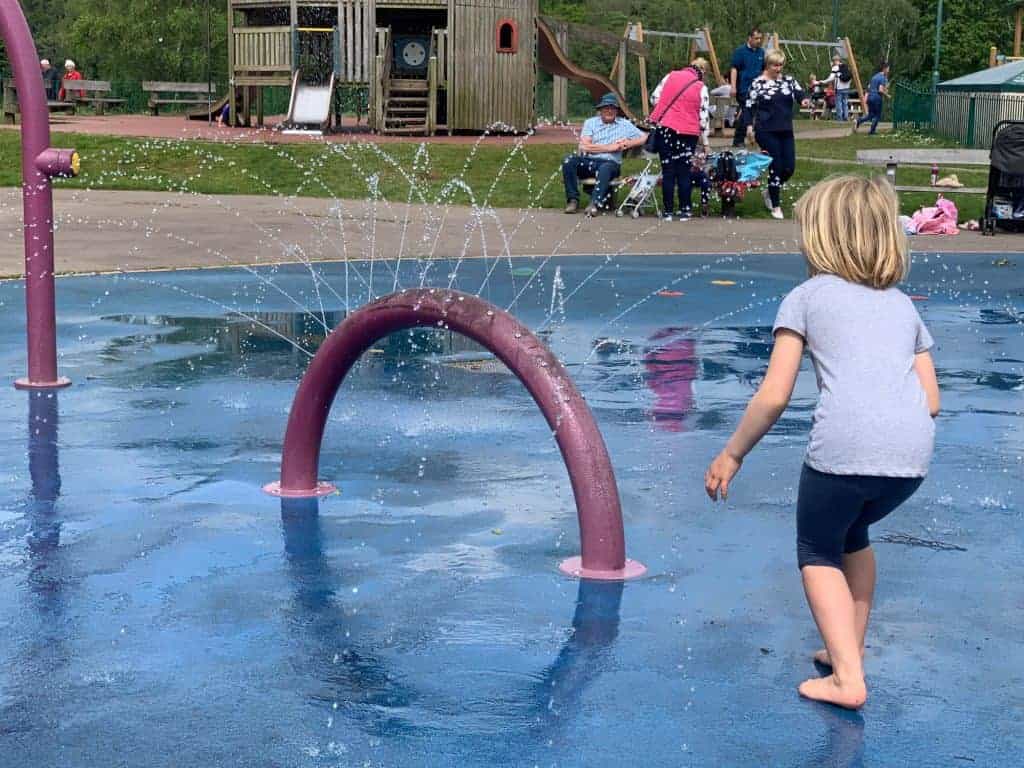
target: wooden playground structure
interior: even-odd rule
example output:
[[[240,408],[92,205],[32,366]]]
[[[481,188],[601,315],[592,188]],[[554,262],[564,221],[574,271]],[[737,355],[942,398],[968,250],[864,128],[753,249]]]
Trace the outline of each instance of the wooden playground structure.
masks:
[[[650,55],[649,42],[660,38],[687,43],[686,61],[690,61],[699,53],[706,56],[716,85],[720,85],[726,82],[721,73],[710,30],[707,26],[688,33],[645,29],[641,22],[628,22],[621,36],[583,25],[546,18],[539,22],[555,37],[558,51],[568,55],[571,38],[607,45],[617,51],[608,78],[600,78],[602,84],[600,92],[612,91],[619,95],[627,116],[636,119],[623,96],[627,89],[627,65],[630,57],[635,57],[638,74],[642,115],[645,119],[651,110],[647,68],[647,62]],[[553,113],[556,121],[566,121],[568,116],[567,91],[568,79],[548,67],[542,67],[554,74]],[[596,97],[600,94],[591,88],[591,95]]]
[[[989,53],[989,67],[991,68],[1022,59],[1022,34],[1024,34],[1024,0],[1015,4],[1011,3],[1008,8],[1014,10],[1014,33],[1012,55],[1000,54],[997,46],[991,46]]]
[[[689,33],[646,30],[638,23],[630,23],[621,37],[597,28],[538,17],[538,0],[228,0],[228,53],[229,95],[209,108],[196,110],[189,116],[206,119],[228,106],[230,124],[264,124],[263,89],[269,86],[291,88],[286,126],[292,130],[322,132],[341,124],[341,96],[349,91],[365,98],[370,128],[378,133],[431,135],[443,131],[524,131],[536,125],[535,102],[538,68],[553,74],[555,118],[566,119],[568,81],[582,85],[595,99],[610,91],[618,95],[628,116],[634,117],[625,97],[627,57],[637,56],[643,117],[649,112],[645,40],[660,37],[688,42],[691,56],[700,51],[708,57],[716,82],[724,83],[708,28]],[[576,66],[568,56],[570,38],[607,45],[619,52],[608,76]]]
[[[539,17],[537,0],[227,0],[229,94],[215,104],[196,110],[189,116],[207,119],[228,105],[230,124],[264,125],[263,88],[286,87],[291,91],[285,129],[301,132],[323,132],[341,124],[342,95],[355,92],[358,107],[366,107],[370,129],[380,134],[431,135],[441,132],[470,131],[522,132],[536,125],[535,98],[539,68],[554,76],[553,111],[556,121],[568,119],[568,82],[579,83],[596,99],[606,92],[615,92],[630,119],[646,118],[650,108],[647,67],[652,43],[686,45],[686,62],[701,54],[707,59],[715,86],[725,83],[709,27],[683,32],[646,29],[640,22],[629,22],[621,35],[586,25]],[[782,39],[777,33],[768,37],[767,48],[828,50],[840,53],[850,65],[857,97],[852,106],[865,103],[863,86],[850,38],[825,41]],[[568,57],[572,41],[595,43],[617,52],[608,76],[579,67]],[[626,97],[627,68],[632,57],[636,59],[640,114],[634,114]]]
[[[367,94],[370,128],[380,133],[429,135],[442,130],[486,130],[496,125],[508,130],[525,130],[533,125],[537,51],[536,0],[228,0],[228,60],[231,122],[249,124],[263,122],[262,88],[269,85],[292,89],[287,123],[296,128],[323,131],[340,122],[340,95],[348,89]]]

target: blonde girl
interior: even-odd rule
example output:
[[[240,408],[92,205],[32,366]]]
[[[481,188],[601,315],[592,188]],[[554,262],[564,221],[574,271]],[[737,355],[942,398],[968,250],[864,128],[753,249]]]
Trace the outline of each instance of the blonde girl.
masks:
[[[813,657],[833,670],[827,677],[808,679],[799,686],[800,695],[856,710],[867,698],[862,656],[875,583],[875,563],[867,528],[897,508],[917,490],[927,472],[933,448],[935,416],[939,413],[939,391],[930,351],[933,341],[909,298],[896,287],[909,270],[908,244],[899,224],[896,195],[885,179],[842,176],[816,184],[797,202],[796,217],[810,277],[782,300],[774,326],[774,345],[765,379],[749,404],[736,431],[705,473],[705,487],[710,499],[724,498],[743,460],[786,409],[806,347],[818,378],[819,396],[799,484],[797,507],[798,562],[808,603],[826,647]],[[837,209],[849,214],[835,217]]]

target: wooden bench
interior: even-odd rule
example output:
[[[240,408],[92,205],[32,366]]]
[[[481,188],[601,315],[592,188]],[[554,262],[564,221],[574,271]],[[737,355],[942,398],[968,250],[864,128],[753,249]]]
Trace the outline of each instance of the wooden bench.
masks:
[[[89,104],[94,106],[97,115],[103,115],[107,105],[117,105],[126,103],[126,99],[109,96],[112,89],[110,81],[84,80],[72,80],[64,79],[61,84],[65,94],[65,100],[78,104]]]
[[[153,116],[158,116],[160,105],[174,105],[203,106],[215,103],[218,99],[214,98],[214,86],[209,83],[143,81],[141,89],[149,94],[148,106]]]
[[[858,163],[892,167],[892,178],[896,192],[930,192],[946,194],[987,194],[987,187],[958,187],[911,185],[901,185],[896,182],[896,172],[901,165],[915,167],[930,167],[936,164],[940,169],[940,176],[945,175],[941,169],[951,167],[972,167],[979,166],[988,167],[990,163],[988,150],[950,149],[893,149],[891,150],[858,150],[856,154]]]
[[[17,119],[20,112],[17,95],[16,84],[13,79],[3,80],[3,117],[13,125],[17,123]],[[47,106],[50,113],[58,112],[75,113],[75,104],[65,101],[47,100]]]

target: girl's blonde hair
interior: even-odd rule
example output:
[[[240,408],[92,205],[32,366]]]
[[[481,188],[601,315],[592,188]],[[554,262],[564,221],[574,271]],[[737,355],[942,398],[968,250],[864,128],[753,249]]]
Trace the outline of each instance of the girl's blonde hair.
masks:
[[[785,54],[780,50],[774,49],[765,53],[764,62],[764,67],[766,68],[771,65],[776,64],[785,64],[787,59]]]
[[[898,199],[890,183],[880,176],[869,178],[847,175],[827,179],[811,187],[797,202],[794,215],[801,235],[801,250],[807,260],[811,274],[834,274],[846,280],[879,289],[891,287],[905,278],[909,270],[909,244],[899,220]]]
[[[690,66],[698,67],[702,72],[706,73],[708,69],[708,61],[703,57],[696,57],[690,62]]]

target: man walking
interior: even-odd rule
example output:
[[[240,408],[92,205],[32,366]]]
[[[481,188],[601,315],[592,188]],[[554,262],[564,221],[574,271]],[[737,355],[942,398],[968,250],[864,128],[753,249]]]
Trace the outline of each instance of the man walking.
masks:
[[[867,121],[872,124],[868,135],[874,135],[882,115],[883,97],[888,96],[888,89],[890,68],[887,62],[880,63],[879,69],[870,80],[867,97],[868,113],[859,118],[854,124],[854,132],[858,131],[861,125]]]
[[[744,109],[752,82],[760,75],[764,68],[763,32],[756,26],[749,31],[746,42],[735,51],[732,58],[730,73],[730,94],[738,100],[738,113],[734,125],[733,147],[743,147],[747,125],[743,116]]]

